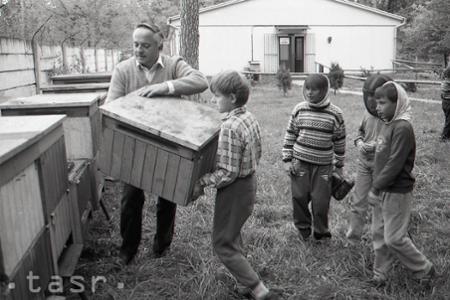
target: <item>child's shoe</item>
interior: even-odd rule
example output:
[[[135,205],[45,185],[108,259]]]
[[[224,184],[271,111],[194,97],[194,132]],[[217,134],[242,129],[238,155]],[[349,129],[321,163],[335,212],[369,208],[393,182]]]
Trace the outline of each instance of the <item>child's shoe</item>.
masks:
[[[372,285],[378,288],[386,285],[386,281],[387,281],[385,277],[376,274],[367,282]]]
[[[300,234],[301,237],[303,241],[307,241],[311,235],[312,232],[310,228],[305,228],[307,229],[301,229],[299,230]]]
[[[332,236],[330,232],[320,233],[314,232],[314,234],[313,234],[315,239],[318,240],[328,240],[332,238]]]
[[[424,274],[420,275],[416,275],[414,276],[416,280],[418,280],[420,284],[429,284],[431,280],[435,277],[436,277],[436,271],[434,265],[432,265],[429,271]]]

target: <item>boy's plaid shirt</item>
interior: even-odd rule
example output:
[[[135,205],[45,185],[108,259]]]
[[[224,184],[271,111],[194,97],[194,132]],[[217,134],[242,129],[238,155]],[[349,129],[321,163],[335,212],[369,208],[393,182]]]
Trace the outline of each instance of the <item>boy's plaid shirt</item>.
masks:
[[[214,172],[206,174],[200,179],[200,185],[205,186],[212,185],[217,188],[222,188],[231,183],[238,177],[245,177],[255,172],[258,163],[261,157],[262,152],[261,139],[261,132],[260,127],[255,117],[249,111],[248,113],[245,106],[239,107],[233,110],[225,117],[220,130],[216,160],[216,168]]]

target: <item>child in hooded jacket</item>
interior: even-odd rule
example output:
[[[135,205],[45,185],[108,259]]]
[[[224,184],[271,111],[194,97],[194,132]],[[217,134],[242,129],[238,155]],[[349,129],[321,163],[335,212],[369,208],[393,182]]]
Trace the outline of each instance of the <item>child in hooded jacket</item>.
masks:
[[[441,139],[443,141],[449,141],[450,139],[450,66],[449,66],[444,70],[443,75],[443,79],[444,79],[441,85],[441,93],[442,105],[442,109],[444,113],[444,119],[445,117],[444,123],[443,132],[442,130]]]
[[[316,239],[331,238],[331,234],[328,227],[328,214],[331,195],[331,175],[335,166],[336,172],[342,174],[342,169],[344,165],[345,151],[345,140],[346,136],[344,120],[341,109],[330,102],[329,95],[330,86],[328,78],[321,74],[311,74],[306,78],[303,88],[303,94],[305,101],[298,104],[293,110],[285,134],[282,152],[282,157],[285,171],[290,175],[292,194],[294,224],[299,231],[303,239],[308,239],[312,232]],[[307,205],[311,202],[312,216]]]
[[[377,74],[367,78],[363,87],[363,99],[366,110],[358,130],[358,134],[354,142],[355,146],[358,148],[359,154],[356,179],[353,193],[351,199],[351,213],[349,223],[349,227],[346,236],[352,243],[360,241],[364,231],[368,206],[367,196],[372,185],[373,175],[373,168],[375,152],[375,148],[378,135],[384,123],[378,116],[376,110],[376,104],[374,96],[376,88],[381,86],[388,81],[393,81],[389,76]]]
[[[372,233],[374,252],[373,281],[377,286],[386,283],[387,275],[393,264],[395,256],[407,268],[413,272],[414,277],[420,280],[429,280],[435,273],[433,265],[414,245],[408,234],[408,228],[411,211],[412,194],[415,179],[412,173],[414,165],[416,145],[414,131],[410,121],[410,102],[404,89],[399,85],[391,81],[386,83],[375,91],[375,96],[377,104],[377,113],[386,125],[382,129],[378,136],[375,157],[373,182],[369,195],[369,203],[373,205],[372,224]]]

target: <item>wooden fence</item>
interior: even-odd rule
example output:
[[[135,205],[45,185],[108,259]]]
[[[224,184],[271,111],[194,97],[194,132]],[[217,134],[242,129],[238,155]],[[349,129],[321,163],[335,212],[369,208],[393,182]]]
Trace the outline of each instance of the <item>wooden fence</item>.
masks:
[[[35,73],[33,53],[31,42],[16,39],[4,38],[0,38],[0,100],[20,96],[28,96],[36,93],[36,76],[39,77],[40,84],[48,84],[50,75],[57,73],[82,73],[111,71],[119,61],[120,51],[109,49],[101,49],[70,47],[64,47],[52,45],[36,45],[37,52],[35,56],[38,60],[37,63],[40,71],[38,76]]]

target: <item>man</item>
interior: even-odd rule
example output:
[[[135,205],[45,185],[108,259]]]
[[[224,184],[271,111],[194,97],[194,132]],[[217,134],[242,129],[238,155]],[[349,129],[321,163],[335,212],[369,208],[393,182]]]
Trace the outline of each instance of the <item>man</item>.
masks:
[[[202,92],[209,87],[204,75],[190,66],[180,57],[169,57],[159,53],[162,49],[164,36],[157,26],[144,23],[138,25],[133,33],[133,42],[134,56],[118,64],[114,70],[106,100],[108,102],[136,91],[139,96],[149,97],[167,95],[190,95]],[[137,252],[141,238],[142,224],[142,210],[145,199],[143,190],[130,185],[125,184],[121,201],[121,214],[120,229],[123,240],[120,251],[120,258],[124,264],[129,264]],[[157,221],[156,232],[152,249],[154,258],[165,255],[170,246],[174,232],[176,204],[159,197],[157,203]]]

